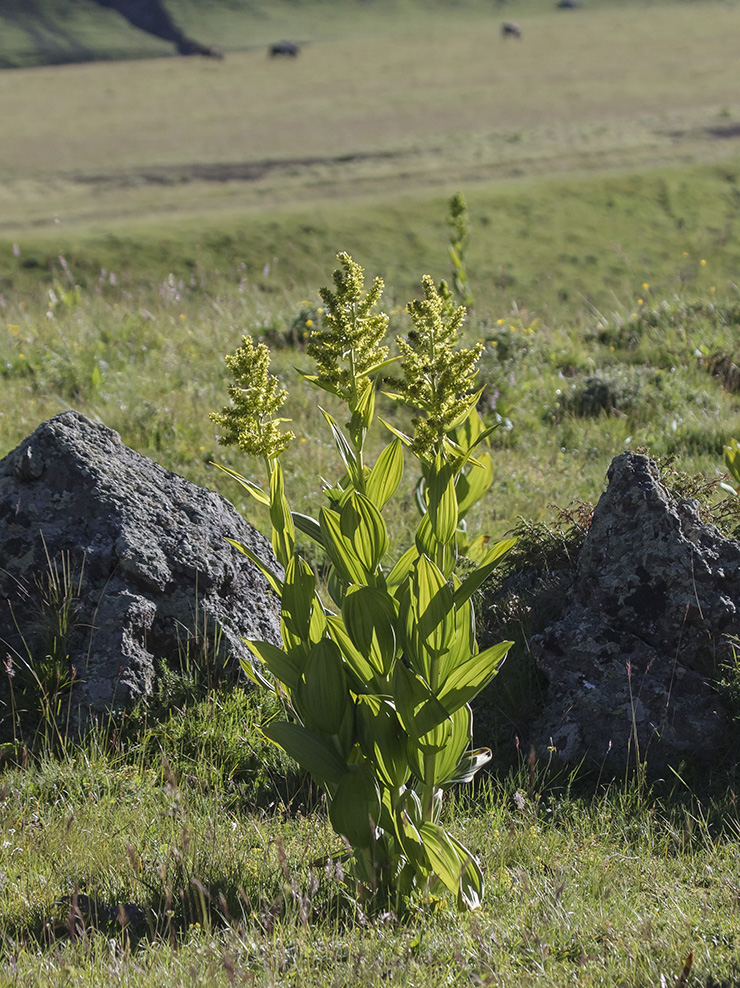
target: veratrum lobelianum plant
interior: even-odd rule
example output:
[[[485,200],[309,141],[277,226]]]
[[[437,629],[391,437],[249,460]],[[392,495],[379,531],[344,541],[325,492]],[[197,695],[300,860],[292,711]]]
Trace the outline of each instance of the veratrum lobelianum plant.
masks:
[[[322,408],[345,472],[337,485],[324,487],[327,500],[317,520],[291,510],[285,492],[280,456],[292,438],[275,416],[287,395],[268,372],[269,350],[247,338],[226,363],[233,376],[229,406],[211,417],[220,425],[220,443],[234,444],[263,460],[267,478],[265,489],[229,470],[254,498],[269,508],[275,557],[285,570],[282,578],[245,546],[233,543],[259,568],[281,600],[282,649],[263,640],[246,642],[257,661],[243,665],[251,679],[289,699],[293,720],[270,723],[263,732],[310,773],[326,791],[330,822],[351,848],[351,867],[366,905],[402,910],[412,890],[445,887],[457,896],[460,909],[476,909],[483,893],[483,876],[477,858],[440,824],[443,793],[455,784],[469,782],[492,755],[488,748],[473,749],[471,700],[492,680],[512,642],[478,650],[472,596],[516,541],[512,539],[485,548],[485,539],[470,541],[464,532],[464,516],[491,486],[492,462],[480,447],[489,434],[477,414],[474,382],[480,350],[455,347],[465,312],[424,278],[424,298],[407,306],[414,328],[398,345],[401,356],[388,360],[386,315],[374,311],[384,288],[379,278],[365,291],[363,269],[346,254],[340,254],[333,289],[322,289],[326,327],[311,334],[307,351],[316,364],[316,374],[303,374],[314,385],[340,399],[349,411],[344,428]],[[416,460],[423,476],[417,490],[424,511],[412,544],[392,566],[387,561],[389,539],[384,518],[402,478],[405,446]],[[414,410],[412,437],[385,423],[392,437],[371,467],[365,461],[365,441],[374,418],[375,380],[396,361],[402,372],[390,397]],[[321,599],[313,569],[295,548],[296,529],[322,547],[329,561],[328,602]],[[454,573],[461,547],[477,560],[462,580]]]

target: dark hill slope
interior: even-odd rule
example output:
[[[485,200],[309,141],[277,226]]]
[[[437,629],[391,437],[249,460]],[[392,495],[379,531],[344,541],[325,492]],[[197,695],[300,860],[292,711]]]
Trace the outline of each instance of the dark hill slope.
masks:
[[[177,0],[0,0],[0,68],[20,67],[108,59],[150,57],[175,51],[181,54],[219,55],[218,49],[193,38],[190,28],[194,13],[201,26],[204,19],[191,4]],[[214,25],[218,22],[219,8],[235,10],[242,6],[233,0],[211,0],[208,7]],[[249,4],[244,3],[244,13],[247,18]]]
[[[101,6],[115,10],[135,27],[173,44],[179,54],[186,55],[195,54],[220,57],[220,52],[212,46],[206,46],[185,35],[181,29],[176,25],[162,0],[94,0]]]

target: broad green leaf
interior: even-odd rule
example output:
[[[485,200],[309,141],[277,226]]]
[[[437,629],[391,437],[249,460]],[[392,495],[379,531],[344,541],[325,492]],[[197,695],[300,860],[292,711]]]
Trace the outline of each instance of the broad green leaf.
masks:
[[[449,715],[433,694],[425,682],[399,661],[394,667],[393,682],[393,696],[399,718],[408,735],[416,740],[427,734],[437,726],[449,719]]]
[[[736,482],[740,482],[740,444],[737,440],[733,438],[728,445],[724,446],[723,450],[724,458],[724,462],[729,472]]]
[[[347,765],[332,744],[301,725],[287,722],[273,722],[263,729],[263,734],[270,740],[281,748],[320,783],[334,787],[338,786],[348,769]]]
[[[517,539],[513,538],[498,542],[490,549],[481,565],[464,579],[454,594],[455,604],[459,606],[463,602],[471,597],[480,587],[515,544]]]
[[[260,487],[230,468],[217,463],[212,464],[236,481],[256,500],[264,505],[269,506],[270,501],[267,493]]]
[[[460,885],[458,893],[458,908],[462,911],[473,911],[480,908],[484,890],[484,879],[482,870],[478,861],[474,855],[451,834],[446,834],[447,838],[456,851],[459,858],[464,862],[460,876]]]
[[[245,639],[245,643],[251,652],[261,661],[271,674],[288,688],[292,692],[298,684],[301,673],[301,669],[294,655],[287,654],[285,650],[269,642]]]
[[[361,586],[352,586],[346,591],[342,604],[342,614],[345,626],[355,646],[368,660],[376,673],[385,675],[390,671],[396,652],[396,633],[395,628],[397,616],[393,598],[384,591],[373,587]]]
[[[424,822],[419,829],[424,848],[428,856],[434,872],[448,889],[456,895],[460,890],[460,882],[467,860],[468,852],[462,853],[453,843],[448,835],[441,826],[430,822]]]
[[[455,634],[455,613],[452,594],[443,574],[426,556],[422,554],[417,561],[411,573],[409,583],[410,597],[406,625],[407,640],[411,643],[417,657],[421,658],[423,652],[433,659],[437,659],[450,648]]]
[[[352,492],[340,511],[340,529],[345,538],[349,540],[360,563],[370,574],[375,571],[387,548],[388,539],[385,524],[381,514],[369,498],[359,492]]]
[[[462,784],[470,782],[476,773],[491,760],[492,756],[491,748],[480,748],[478,749],[472,749],[464,752],[459,761],[453,775],[444,782],[439,784],[446,789],[457,784]]]
[[[375,838],[375,834],[381,812],[381,798],[379,788],[371,770],[367,765],[351,766],[340,782],[329,806],[329,819],[335,831],[345,838],[353,848],[371,846]]]
[[[325,637],[327,629],[327,617],[318,595],[314,595],[312,606],[312,610],[308,636],[309,641],[314,644]]]
[[[315,599],[315,576],[309,564],[299,556],[293,554],[286,565],[281,602],[281,619],[292,634],[304,640],[308,639],[313,607]]]
[[[434,533],[429,513],[427,512],[422,517],[417,528],[415,535],[416,548],[420,554],[425,554],[431,559],[435,558],[436,551],[439,544]]]
[[[343,598],[345,586],[350,581],[341,577],[338,572],[336,566],[330,566],[327,581],[327,588],[332,601],[340,609]]]
[[[452,573],[457,559],[453,544],[443,544],[438,541],[434,534],[429,513],[427,512],[422,518],[415,535],[415,543],[419,555],[425,554],[439,566],[447,579]]]
[[[460,409],[457,416],[449,423],[448,430],[451,432],[458,428],[466,419],[471,413],[475,413],[477,404],[483,392],[483,388],[481,388],[468,399],[461,403]]]
[[[513,645],[512,641],[504,641],[472,656],[466,661],[450,672],[437,691],[437,697],[451,715],[460,707],[470,702],[488,684],[498,671],[500,665]]]
[[[476,413],[475,415],[469,415],[457,429],[455,435],[455,440],[463,451],[467,451],[474,448],[484,428],[480,414]]]
[[[462,707],[457,710],[451,719],[416,741],[409,741],[408,748],[409,759],[415,775],[426,785],[442,786],[454,774],[461,757],[472,741],[472,712],[469,707]],[[434,755],[433,759],[427,760],[425,755]]]
[[[297,512],[292,512],[292,516],[295,528],[296,528],[319,545],[323,547],[323,540],[319,523],[314,519],[304,514]]]
[[[397,489],[403,475],[403,454],[401,441],[395,438],[386,446],[377,459],[365,483],[365,491],[367,496],[379,510],[390,500]]]
[[[356,583],[361,584],[367,583],[369,575],[350,543],[342,533],[339,516],[335,511],[321,508],[319,520],[323,539],[327,554],[335,567],[339,578],[346,584]]]
[[[468,510],[481,499],[490,488],[493,482],[494,474],[492,457],[487,453],[482,453],[465,474],[461,472],[458,476],[456,486],[459,517],[464,517]]]
[[[406,735],[391,702],[375,696],[362,695],[357,698],[358,734],[361,748],[366,757],[374,766],[379,777],[388,788],[397,789],[406,783],[410,774],[406,750]]]
[[[386,577],[386,586],[390,589],[395,589],[405,581],[419,556],[419,552],[416,546],[412,546],[406,550],[393,567]]]
[[[355,679],[354,687],[355,691],[364,691],[373,680],[375,675],[375,670],[366,657],[354,644],[341,618],[336,615],[328,615],[326,620],[328,632],[332,639],[338,646],[343,655],[348,668]]]
[[[471,600],[467,600],[455,610],[455,633],[449,649],[439,660],[438,671],[438,686],[446,681],[451,672],[468,660],[476,651],[476,630],[474,609]],[[456,582],[459,586],[457,578],[453,576],[453,596]]]
[[[362,448],[367,431],[372,421],[375,405],[375,388],[372,383],[368,382],[355,408],[352,412],[349,425],[350,432],[356,448]]]
[[[235,540],[226,537],[226,541],[249,559],[259,570],[265,578],[270,586],[280,598],[282,595],[282,580],[274,573],[272,569],[259,558],[250,548]]]
[[[459,546],[459,551],[477,566],[483,562],[487,554],[491,540],[491,536],[483,534],[476,537],[462,546]]]
[[[433,533],[438,542],[445,544],[451,541],[456,531],[458,520],[458,509],[453,471],[450,465],[444,462],[441,454],[437,454],[435,462],[434,472],[427,487],[428,511]]]
[[[328,735],[338,734],[350,700],[340,652],[336,644],[328,638],[324,638],[311,649],[302,671],[302,675],[294,693],[294,702],[297,710],[308,727]]]
[[[393,823],[395,832],[404,850],[413,860],[418,872],[422,874],[428,874],[431,870],[427,856],[423,851],[423,843],[419,830],[422,820],[422,807],[418,796],[414,790],[408,788],[403,794],[402,801],[397,806],[393,815]]]
[[[273,550],[278,561],[281,565],[286,566],[293,553],[295,541],[295,532],[292,518],[288,504],[284,494],[284,480],[282,468],[279,461],[275,461],[270,478],[270,515],[272,526],[272,540]]]
[[[255,664],[249,659],[245,657],[240,657],[240,664],[242,669],[245,674],[252,682],[274,694],[276,693],[275,685],[262,675],[262,674]]]

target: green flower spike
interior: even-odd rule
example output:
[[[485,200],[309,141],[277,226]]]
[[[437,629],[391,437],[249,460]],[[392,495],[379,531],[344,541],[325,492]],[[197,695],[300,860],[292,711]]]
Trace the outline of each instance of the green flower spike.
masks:
[[[439,451],[445,435],[457,425],[461,415],[475,398],[474,387],[477,363],[484,347],[479,343],[472,349],[455,349],[466,313],[464,306],[450,307],[449,298],[436,289],[431,277],[423,276],[424,299],[410,302],[406,308],[415,326],[406,339],[398,339],[403,378],[398,383],[399,395],[406,404],[425,414],[411,419],[415,432],[411,448],[425,460]]]
[[[287,391],[281,388],[278,379],[269,373],[270,351],[264,344],[256,345],[250,337],[244,336],[240,347],[232,354],[226,357],[226,364],[235,381],[227,388],[231,403],[219,413],[211,413],[210,418],[220,427],[219,443],[224,446],[235,445],[248,454],[264,458],[269,464],[277,459],[294,437],[293,432],[282,432],[278,426],[288,419],[272,418],[286,400]]]

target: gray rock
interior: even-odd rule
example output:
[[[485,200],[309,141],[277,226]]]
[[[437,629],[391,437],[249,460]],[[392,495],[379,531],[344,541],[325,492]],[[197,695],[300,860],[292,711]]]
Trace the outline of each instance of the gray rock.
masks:
[[[241,541],[277,569],[269,544],[222,496],[198,487],[123,445],[117,433],[74,412],[66,412],[45,423],[0,462],[0,648],[17,666],[42,661],[45,654],[67,655],[75,671],[74,708],[97,710],[123,706],[152,691],[159,658],[175,664],[192,641],[206,632],[214,643],[214,661],[220,664],[250,656],[242,638],[257,638],[279,643],[279,603],[255,567],[224,540],[228,537]],[[69,618],[59,626],[59,599],[65,585],[69,591]]]
[[[534,660],[549,682],[545,709],[532,728],[530,739],[540,753],[554,747],[560,759],[573,764],[585,758],[622,767],[638,758],[656,769],[688,758],[708,761],[720,756],[728,744],[728,722],[723,702],[714,685],[729,650],[727,635],[740,635],[740,546],[700,520],[696,502],[673,500],[661,482],[655,464],[645,456],[626,452],[613,460],[608,473],[609,483],[594,512],[591,528],[579,555],[577,573],[563,613],[530,641]]]

